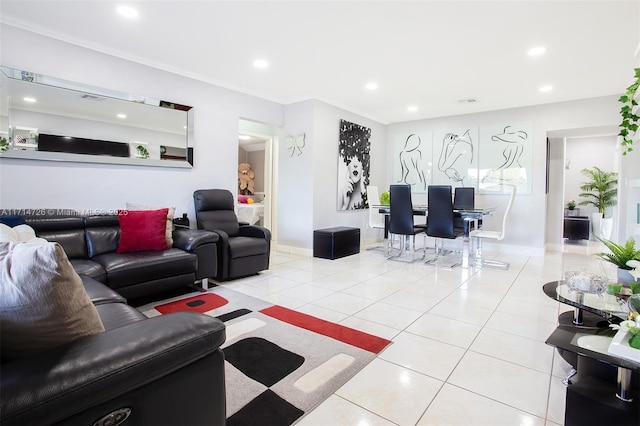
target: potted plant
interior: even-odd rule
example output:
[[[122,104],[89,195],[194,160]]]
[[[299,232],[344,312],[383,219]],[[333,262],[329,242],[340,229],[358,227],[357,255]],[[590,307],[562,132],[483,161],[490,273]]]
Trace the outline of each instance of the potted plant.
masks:
[[[576,206],[576,201],[572,199],[568,201],[566,205],[567,209],[572,210],[574,210]]]
[[[149,152],[146,147],[142,145],[138,145],[136,149],[139,158],[141,158],[145,159],[149,158]]]
[[[606,239],[610,237],[612,226],[612,218],[605,218],[606,209],[616,205],[617,201],[617,173],[604,171],[599,168],[594,166],[592,169],[586,168],[581,170],[582,174],[590,179],[579,187],[583,192],[578,195],[584,198],[579,204],[582,205],[593,205],[598,209],[598,213],[593,213],[592,217],[593,233],[597,236],[602,237]]]
[[[609,249],[608,253],[605,252],[595,253],[595,255],[617,266],[617,273],[618,281],[622,283],[627,283],[637,281],[630,271],[634,269],[631,265],[628,264],[629,261],[640,261],[640,249],[635,248],[635,239],[632,237],[627,240],[624,245],[619,244],[603,238],[595,237],[600,241]]]
[[[383,205],[389,205],[390,203],[390,195],[388,191],[386,191],[381,194],[380,195],[380,203]]]
[[[9,144],[6,138],[4,137],[0,137],[0,153],[2,153],[8,150],[9,148]]]

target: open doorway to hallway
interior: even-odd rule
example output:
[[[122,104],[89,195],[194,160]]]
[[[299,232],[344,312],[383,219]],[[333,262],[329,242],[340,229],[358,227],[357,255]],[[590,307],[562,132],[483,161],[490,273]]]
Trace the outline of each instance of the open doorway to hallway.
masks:
[[[249,163],[254,174],[252,197],[255,203],[249,204],[238,202],[238,216],[240,221],[263,226],[271,230],[273,242],[277,240],[277,229],[275,229],[277,213],[277,204],[273,201],[277,199],[277,187],[276,183],[277,173],[277,157],[278,127],[273,125],[253,121],[245,119],[239,119],[238,148],[238,163]],[[242,193],[239,185],[238,194]]]
[[[548,155],[548,184],[546,218],[546,243],[547,249],[555,251],[564,251],[568,248],[573,250],[578,246],[589,246],[589,241],[593,241],[592,222],[592,214],[598,212],[595,207],[588,205],[584,206],[578,204],[585,199],[579,196],[582,191],[579,187],[588,179],[581,171],[586,168],[598,167],[603,170],[618,173],[620,168],[620,155],[617,149],[617,129],[610,127],[577,129],[549,132]],[[565,226],[572,226],[576,224],[576,219],[569,219],[564,216],[575,216],[586,217],[588,221],[588,238],[583,238],[583,233],[571,240],[565,238]],[[620,222],[617,206],[607,209],[607,217],[614,217],[612,239],[617,235]],[[567,205],[569,200],[575,200],[577,204],[576,209],[568,212]]]

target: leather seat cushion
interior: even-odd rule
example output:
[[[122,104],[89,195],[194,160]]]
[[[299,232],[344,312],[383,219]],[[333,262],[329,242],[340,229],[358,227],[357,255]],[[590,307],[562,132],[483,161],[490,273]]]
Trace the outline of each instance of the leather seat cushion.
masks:
[[[91,258],[103,266],[107,272],[109,287],[116,289],[122,287],[185,274],[193,274],[197,269],[197,256],[178,249],[170,249],[162,251],[149,251],[115,254],[117,253],[106,253]]]
[[[268,251],[268,244],[265,239],[248,237],[235,237],[229,239],[229,248],[230,258],[236,258],[266,254]]]
[[[96,308],[104,326],[105,331],[116,329],[141,320],[147,319],[148,318],[136,309],[128,305],[121,303],[107,303],[105,304],[97,305]]]
[[[94,305],[98,305],[106,303],[127,303],[127,300],[121,295],[105,285],[105,284],[99,282],[92,278],[82,275],[80,275],[83,285],[91,301]]]
[[[69,259],[74,269],[79,275],[83,276],[87,276],[93,278],[93,279],[102,283],[106,282],[107,274],[105,268],[100,264],[92,260],[84,259]]]

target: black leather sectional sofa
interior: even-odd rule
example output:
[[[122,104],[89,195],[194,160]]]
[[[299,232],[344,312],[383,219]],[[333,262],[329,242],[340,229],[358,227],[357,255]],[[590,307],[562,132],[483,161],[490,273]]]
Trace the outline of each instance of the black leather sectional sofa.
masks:
[[[197,280],[215,276],[217,271],[217,234],[207,231],[178,228],[173,233],[173,247],[163,251],[116,253],[120,234],[119,220],[116,215],[82,216],[77,211],[44,209],[5,211],[1,214],[19,214],[38,236],[60,244],[78,274],[103,323],[105,331],[14,360],[3,360],[0,370],[0,425],[116,425],[121,423],[129,425],[224,425],[226,415],[224,355],[220,347],[225,342],[225,325],[219,319],[191,312],[180,312],[149,318],[127,303],[127,298],[137,298],[192,284]]]
[[[36,231],[37,236],[60,244],[63,248],[78,274],[87,276],[105,284],[126,298],[131,299],[147,296],[180,287],[191,285],[197,280],[204,280],[217,274],[217,247],[218,235],[208,231],[183,228],[176,228],[173,232],[173,247],[163,251],[148,251],[128,253],[115,253],[118,247],[120,232],[118,215],[81,215],[78,211],[62,209],[23,209],[4,213],[19,215]]]
[[[81,276],[84,286],[102,321],[105,331],[25,357],[3,363],[0,368],[0,425],[117,425],[122,419],[126,425],[224,425],[226,416],[224,356],[220,346],[225,342],[225,324],[219,320],[202,314],[187,312],[179,312],[148,319],[136,309],[128,305],[122,296],[104,285],[86,276]]]

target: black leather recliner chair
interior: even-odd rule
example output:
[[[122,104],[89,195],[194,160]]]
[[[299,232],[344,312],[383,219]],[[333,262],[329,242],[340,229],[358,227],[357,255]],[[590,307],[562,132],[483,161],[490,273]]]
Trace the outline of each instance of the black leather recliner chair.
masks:
[[[271,234],[269,230],[263,227],[248,225],[240,225],[234,210],[234,196],[230,191],[221,189],[207,189],[194,191],[194,199],[197,228],[215,232],[220,236],[217,245],[218,266],[215,280],[222,281],[252,275],[269,268]]]

